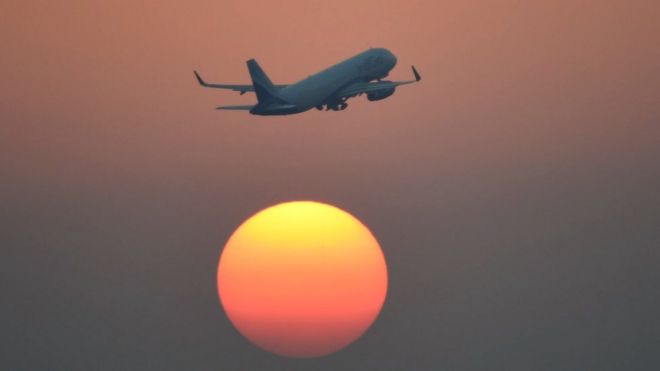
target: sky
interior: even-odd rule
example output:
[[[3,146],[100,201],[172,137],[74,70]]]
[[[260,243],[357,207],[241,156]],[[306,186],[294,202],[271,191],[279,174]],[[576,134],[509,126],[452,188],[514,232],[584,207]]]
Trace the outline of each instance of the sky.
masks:
[[[1,78],[0,103],[0,280],[2,284],[0,368],[6,369],[385,370],[417,369],[480,370],[647,370],[660,368],[660,269],[660,48],[660,5],[655,1],[302,1],[80,1],[8,1],[0,3]],[[389,292],[380,317],[362,338],[338,353],[318,359],[296,360],[274,356],[251,345],[235,331],[219,305],[215,277],[222,246],[240,223],[264,207],[291,200],[312,200],[334,204],[361,219],[379,240],[388,264]],[[399,57],[391,79],[409,79],[413,63],[424,80],[398,89],[392,97],[375,103],[356,97],[343,112],[311,112],[285,117],[260,117],[241,112],[215,111],[217,104],[254,104],[254,96],[200,88],[191,71],[196,68],[209,82],[249,83],[245,61],[255,57],[276,85],[294,82],[371,47],[386,47]]]

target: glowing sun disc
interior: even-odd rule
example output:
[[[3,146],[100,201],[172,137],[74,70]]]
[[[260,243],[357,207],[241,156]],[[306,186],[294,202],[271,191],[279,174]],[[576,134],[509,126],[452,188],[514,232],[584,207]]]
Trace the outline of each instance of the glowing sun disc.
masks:
[[[230,237],[222,253],[218,268],[217,280],[220,299],[227,316],[240,333],[257,346],[277,354],[292,357],[315,357],[330,354],[350,344],[362,335],[376,319],[383,305],[387,289],[387,270],[385,260],[379,244],[367,227],[349,213],[330,205],[307,201],[298,201],[279,204],[263,210],[246,220]]]

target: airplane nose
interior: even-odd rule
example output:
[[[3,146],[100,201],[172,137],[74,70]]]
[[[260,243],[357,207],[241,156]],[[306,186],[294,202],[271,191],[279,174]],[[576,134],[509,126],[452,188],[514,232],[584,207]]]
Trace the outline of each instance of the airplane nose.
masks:
[[[392,53],[388,51],[388,61],[390,65],[390,68],[392,68],[396,65],[397,61],[397,60],[396,56]]]

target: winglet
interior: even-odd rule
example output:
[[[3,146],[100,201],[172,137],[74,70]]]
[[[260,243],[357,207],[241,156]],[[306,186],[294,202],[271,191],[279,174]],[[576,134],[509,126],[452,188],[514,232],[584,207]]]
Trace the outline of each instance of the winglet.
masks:
[[[198,72],[194,70],[194,74],[197,80],[200,85],[204,86],[208,85],[205,82],[198,73]]]
[[[420,75],[414,66],[413,64],[412,69],[415,79],[415,81],[419,81],[421,80],[421,76]]]

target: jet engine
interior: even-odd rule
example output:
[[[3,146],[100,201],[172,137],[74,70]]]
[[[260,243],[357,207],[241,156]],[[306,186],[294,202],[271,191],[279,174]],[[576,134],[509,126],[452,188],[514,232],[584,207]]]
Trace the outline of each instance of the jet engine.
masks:
[[[394,87],[386,89],[382,89],[367,93],[367,99],[370,101],[375,101],[384,99],[390,96],[395,92],[395,88]]]

